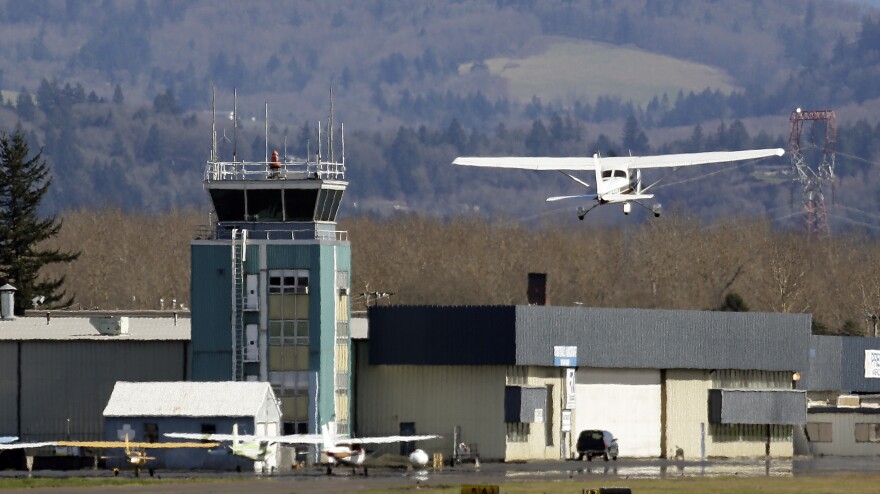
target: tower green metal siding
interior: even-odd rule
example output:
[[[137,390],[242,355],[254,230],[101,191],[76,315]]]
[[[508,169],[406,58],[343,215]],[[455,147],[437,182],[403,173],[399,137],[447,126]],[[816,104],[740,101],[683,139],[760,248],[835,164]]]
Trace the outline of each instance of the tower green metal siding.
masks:
[[[191,261],[192,269],[191,284],[192,340],[191,349],[192,381],[225,381],[232,380],[231,317],[231,253],[229,244],[200,244],[192,243],[191,248]]]

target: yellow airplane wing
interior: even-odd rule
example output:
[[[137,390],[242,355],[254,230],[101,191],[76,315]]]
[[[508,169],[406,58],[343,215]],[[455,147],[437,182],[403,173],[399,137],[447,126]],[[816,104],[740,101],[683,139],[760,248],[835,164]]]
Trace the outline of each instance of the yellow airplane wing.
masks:
[[[199,442],[159,442],[155,443],[137,442],[111,441],[60,441],[53,444],[58,446],[96,448],[122,448],[153,449],[195,448],[203,448],[207,449],[220,446],[218,442],[209,442],[205,443]]]

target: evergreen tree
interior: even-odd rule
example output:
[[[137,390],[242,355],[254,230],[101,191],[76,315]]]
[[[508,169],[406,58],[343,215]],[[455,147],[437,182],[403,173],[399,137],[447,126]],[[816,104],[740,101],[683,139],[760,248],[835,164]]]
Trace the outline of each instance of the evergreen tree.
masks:
[[[740,295],[734,292],[731,292],[726,295],[722,305],[715,309],[715,311],[738,312],[748,312],[749,308]]]
[[[113,101],[114,104],[122,104],[124,101],[124,96],[120,85],[118,83],[115,87],[112,101]]]
[[[648,139],[646,135],[639,125],[638,122],[634,116],[630,115],[627,119],[624,126],[622,138],[622,144],[626,151],[636,154],[643,154],[648,152]]]
[[[43,303],[49,306],[68,306],[73,301],[73,297],[67,297],[63,289],[64,275],[56,279],[39,279],[40,268],[51,264],[72,262],[78,258],[79,252],[63,252],[58,249],[41,248],[42,243],[56,236],[61,228],[61,223],[53,216],[42,218],[38,217],[38,208],[51,183],[48,167],[39,152],[29,159],[30,149],[23,130],[19,126],[12,135],[3,132],[0,136],[0,278],[16,287],[19,299],[25,302],[16,305],[16,313],[22,315],[31,299],[37,296],[44,296]]]

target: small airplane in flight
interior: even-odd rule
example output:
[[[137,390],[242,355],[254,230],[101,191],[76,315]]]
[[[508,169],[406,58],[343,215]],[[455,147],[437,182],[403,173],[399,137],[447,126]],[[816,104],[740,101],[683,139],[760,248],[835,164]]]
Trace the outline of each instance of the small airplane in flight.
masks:
[[[134,467],[135,476],[138,477],[141,469],[147,465],[149,461],[157,459],[147,455],[147,449],[205,448],[213,448],[219,446],[219,443],[171,443],[129,442],[127,434],[124,441],[52,441],[25,443],[10,443],[0,444],[0,451],[18,449],[29,449],[45,447],[77,447],[95,449],[103,449],[120,448],[124,449],[126,462]],[[149,472],[152,477],[154,472],[153,468],[149,468]],[[118,475],[118,469],[114,472]]]
[[[545,201],[588,201],[592,203],[589,207],[577,206],[578,219],[583,220],[588,212],[598,206],[608,204],[623,204],[623,214],[630,214],[633,202],[651,211],[658,218],[661,213],[661,205],[656,203],[650,207],[644,205],[641,201],[653,198],[653,194],[647,192],[681,167],[757,159],[773,156],[782,156],[785,151],[780,148],[772,149],[674,154],[650,156],[600,157],[597,153],[590,157],[458,157],[453,161],[453,165],[480,167],[521,169],[543,171],[559,171],[588,189],[590,184],[570,173],[581,171],[595,171],[596,193],[577,195],[548,197]],[[642,184],[641,169],[672,168],[672,172],[646,186]]]
[[[332,468],[337,464],[363,469],[364,475],[367,475],[367,468],[364,464],[367,455],[363,446],[369,444],[385,444],[399,442],[422,441],[442,437],[438,435],[390,436],[358,438],[337,437],[335,422],[331,421],[322,426],[322,434],[299,434],[274,436],[238,435],[237,424],[233,424],[233,434],[165,433],[166,437],[182,439],[222,442],[231,441],[230,451],[235,455],[245,457],[275,468],[275,453],[278,445],[301,446],[321,446],[321,451],[327,458],[327,475],[332,474]],[[418,466],[424,466],[428,460],[427,454],[421,450],[416,450],[410,456],[410,461]]]

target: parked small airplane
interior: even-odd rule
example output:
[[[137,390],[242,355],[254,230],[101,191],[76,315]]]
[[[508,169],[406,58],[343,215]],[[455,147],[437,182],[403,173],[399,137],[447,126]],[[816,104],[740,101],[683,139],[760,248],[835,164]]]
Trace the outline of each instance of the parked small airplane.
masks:
[[[322,446],[321,451],[327,458],[327,473],[331,475],[333,467],[338,464],[354,467],[361,467],[366,475],[367,467],[363,465],[367,455],[362,445],[371,444],[385,444],[397,442],[421,441],[441,437],[436,435],[390,436],[361,438],[337,437],[336,424],[332,421],[322,426],[322,434],[299,434],[279,436],[238,435],[236,424],[233,425],[233,434],[165,433],[165,437],[194,440],[218,441],[223,442],[231,441],[230,451],[234,454],[261,462],[274,468],[274,453],[278,445],[303,446],[307,445]],[[409,458],[413,463],[422,466],[427,462],[427,454],[417,449]]]
[[[134,467],[135,477],[139,476],[140,470],[156,457],[147,456],[147,449],[205,448],[219,447],[219,443],[168,443],[130,442],[127,435],[124,441],[53,441],[25,443],[0,444],[0,451],[18,449],[28,449],[46,447],[77,447],[97,449],[123,448],[127,462]],[[152,477],[154,471],[151,467],[149,471]]]
[[[598,153],[590,157],[457,157],[452,164],[464,166],[519,169],[545,171],[559,171],[588,189],[590,184],[568,172],[585,171],[595,171],[596,194],[547,197],[547,202],[575,200],[592,202],[591,207],[578,206],[577,213],[581,221],[588,212],[598,206],[608,204],[623,204],[623,214],[630,214],[633,202],[649,210],[658,218],[661,213],[661,205],[657,203],[650,207],[644,205],[641,201],[653,198],[654,194],[646,193],[680,167],[754,159],[784,155],[784,149],[772,149],[750,150],[727,152],[709,152],[650,156],[600,157]],[[646,186],[642,184],[641,170],[651,168],[673,168],[672,172]]]
[[[167,437],[181,439],[210,441],[229,444],[226,450],[231,454],[255,461],[254,467],[256,471],[272,471],[277,467],[276,460],[278,444],[320,444],[322,436],[318,434],[311,435],[259,436],[238,433],[238,423],[232,426],[232,434],[169,433],[163,434]]]

